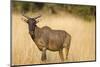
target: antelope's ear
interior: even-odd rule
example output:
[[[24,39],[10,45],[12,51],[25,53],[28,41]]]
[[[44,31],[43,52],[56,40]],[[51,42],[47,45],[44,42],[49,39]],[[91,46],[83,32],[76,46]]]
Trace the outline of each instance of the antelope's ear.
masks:
[[[28,23],[26,19],[23,20],[27,23]]]
[[[22,18],[21,19],[27,23],[28,23],[26,19]]]

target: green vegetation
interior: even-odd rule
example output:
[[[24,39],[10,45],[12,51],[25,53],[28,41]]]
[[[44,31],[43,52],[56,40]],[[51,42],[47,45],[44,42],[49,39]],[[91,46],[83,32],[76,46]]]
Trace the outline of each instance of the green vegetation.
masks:
[[[75,5],[70,7],[69,5],[70,9],[70,11],[71,13],[79,16],[87,20],[90,20],[95,17],[96,13],[96,10],[94,6],[85,6]]]
[[[73,14],[83,18],[90,21],[91,19],[95,18],[96,14],[96,7],[95,6],[83,5],[77,5],[63,4],[58,4],[44,3],[40,3],[32,2],[34,3],[30,2],[26,2],[12,1],[12,10],[15,12],[26,12],[24,13],[31,12],[36,12],[41,11],[45,9],[45,11],[50,11],[51,14],[59,14],[58,11],[64,11],[64,12]]]

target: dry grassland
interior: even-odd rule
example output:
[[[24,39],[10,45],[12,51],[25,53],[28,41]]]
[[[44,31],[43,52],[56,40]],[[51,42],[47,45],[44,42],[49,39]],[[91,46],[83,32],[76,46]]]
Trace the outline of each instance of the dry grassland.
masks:
[[[43,14],[42,12],[42,17],[38,20],[40,21],[37,25],[40,27],[47,26],[51,27],[53,29],[64,30],[70,34],[71,34],[72,38],[71,45],[69,53],[68,60],[65,62],[71,62],[82,61],[95,60],[95,21],[93,21],[89,22],[81,19],[75,16],[68,14],[60,13],[62,14],[57,15]],[[20,18],[22,18],[21,14],[17,14],[13,13],[12,16],[12,63],[15,64],[41,64],[41,53],[35,44],[32,40],[29,34],[28,27],[28,25]],[[47,63],[56,63],[61,62],[58,52],[47,51]],[[35,16],[39,15],[39,13],[35,13],[34,15],[30,14],[27,15],[31,16]]]

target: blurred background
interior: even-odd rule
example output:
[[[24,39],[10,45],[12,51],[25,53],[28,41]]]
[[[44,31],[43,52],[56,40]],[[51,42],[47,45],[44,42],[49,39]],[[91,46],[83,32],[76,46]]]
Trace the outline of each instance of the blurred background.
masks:
[[[50,14],[59,14],[60,11],[67,13],[73,14],[78,16],[86,20],[90,20],[94,18],[95,18],[96,14],[96,7],[95,6],[85,5],[81,6],[83,5],[79,5],[67,4],[63,4],[49,3],[41,3],[33,2],[35,3],[30,2],[26,3],[28,2],[19,2],[15,0],[16,1],[13,0],[12,3],[12,8],[13,12],[15,12],[19,13],[24,12],[26,13],[31,12],[32,13],[41,11],[48,12]]]

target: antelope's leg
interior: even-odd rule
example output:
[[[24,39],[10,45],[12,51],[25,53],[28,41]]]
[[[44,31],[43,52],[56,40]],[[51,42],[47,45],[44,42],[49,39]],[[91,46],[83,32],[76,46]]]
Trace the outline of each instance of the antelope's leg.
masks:
[[[44,62],[46,62],[46,58],[47,60],[46,55],[46,50],[45,46],[42,50],[42,55],[41,60]]]
[[[69,47],[66,47],[65,50],[66,56],[66,60],[68,60],[68,59]]]
[[[63,50],[63,49],[59,51],[59,55],[61,59],[61,61],[64,61]]]
[[[68,56],[70,47],[70,41],[72,40],[69,40],[68,44],[65,48],[66,58],[66,60],[68,60]]]

